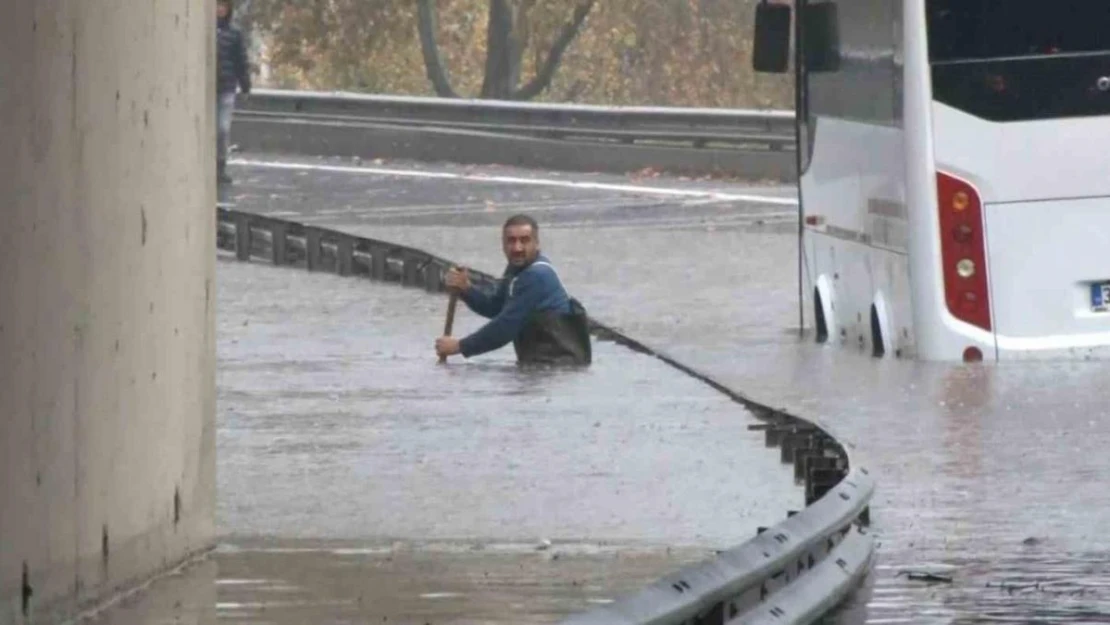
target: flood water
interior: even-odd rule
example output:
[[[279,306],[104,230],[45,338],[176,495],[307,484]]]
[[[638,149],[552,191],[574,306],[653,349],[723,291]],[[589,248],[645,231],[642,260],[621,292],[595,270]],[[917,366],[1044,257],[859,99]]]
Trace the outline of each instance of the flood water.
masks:
[[[442,331],[446,297],[391,285],[238,261],[222,253],[218,263],[218,523],[221,544],[206,562],[187,569],[99,616],[98,623],[231,622],[547,623],[603,603],[752,536],[758,526],[775,524],[804,501],[792,471],[749,425],[756,422],[740,405],[659,361],[607,342],[594,343],[594,364],[587,369],[519,368],[511,348],[475,359],[437,364],[432,342]],[[454,332],[460,336],[479,327],[481,319],[459,307]]]
[[[846,347],[820,347],[798,334],[796,235],[769,214],[785,208],[756,200],[702,201],[641,193],[490,182],[404,178],[372,173],[291,172],[256,167],[241,169],[235,199],[240,209],[269,212],[423,248],[492,273],[502,270],[496,227],[511,213],[538,205],[543,244],[570,289],[601,319],[756,398],[825,421],[852,444],[879,481],[871,518],[880,540],[878,565],[867,586],[838,617],[842,623],[1110,622],[1110,534],[1110,496],[1101,478],[1109,473],[1110,422],[1099,390],[1110,371],[1107,363],[1036,363],[966,366],[872,359]],[[953,583],[928,584],[907,579],[906,570],[951,574]],[[772,199],[789,195],[785,189],[746,189]],[[289,197],[312,197],[312,203],[292,202]],[[696,186],[683,181],[671,185],[684,190]]]
[[[677,546],[721,547],[749,537],[758,525],[778,521],[802,495],[774,452],[763,448],[762,433],[746,430],[754,420],[738,404],[659,361],[607,342],[595,343],[595,364],[586,369],[518,367],[511,347],[470,361],[456,357],[445,365],[437,364],[432,341],[441,333],[447,297],[368,281],[225,260],[219,262],[219,527],[227,535],[434,541],[458,539],[533,544],[540,540],[641,542]],[[456,317],[456,336],[478,329],[484,320],[462,309]]]

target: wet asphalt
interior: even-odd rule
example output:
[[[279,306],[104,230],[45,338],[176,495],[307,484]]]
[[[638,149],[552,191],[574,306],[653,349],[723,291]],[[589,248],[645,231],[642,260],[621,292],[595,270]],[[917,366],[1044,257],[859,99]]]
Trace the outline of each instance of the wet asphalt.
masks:
[[[634,184],[682,191],[685,196],[646,191],[551,186],[519,181],[481,181],[473,176],[504,175],[570,180],[570,176],[420,165],[410,169],[449,172],[452,178],[419,178],[369,171],[292,170],[239,165],[230,198],[242,209],[274,214],[419,247],[493,273],[501,270],[496,227],[512,212],[529,208],[540,219],[544,246],[566,283],[596,316],[761,400],[828,422],[880,478],[871,518],[880,541],[878,566],[867,584],[836,620],[843,623],[1108,622],[1110,615],[1110,500],[1105,484],[1110,427],[1100,388],[1110,366],[1100,362],[955,365],[872,359],[850,347],[818,346],[797,330],[796,235],[778,200],[791,195],[790,189],[695,181],[588,176],[587,182]],[[951,585],[910,582],[907,571],[927,570],[953,576]],[[385,163],[370,167],[404,169],[407,165]],[[720,194],[760,196],[741,199],[720,198]]]

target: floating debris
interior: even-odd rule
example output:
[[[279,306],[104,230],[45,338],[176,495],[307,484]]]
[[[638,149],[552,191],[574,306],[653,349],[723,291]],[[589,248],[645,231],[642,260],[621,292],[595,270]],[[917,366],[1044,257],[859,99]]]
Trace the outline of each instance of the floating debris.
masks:
[[[910,581],[921,581],[931,583],[953,583],[953,577],[948,575],[923,571],[918,571],[902,570],[897,573],[896,578],[905,574]]]

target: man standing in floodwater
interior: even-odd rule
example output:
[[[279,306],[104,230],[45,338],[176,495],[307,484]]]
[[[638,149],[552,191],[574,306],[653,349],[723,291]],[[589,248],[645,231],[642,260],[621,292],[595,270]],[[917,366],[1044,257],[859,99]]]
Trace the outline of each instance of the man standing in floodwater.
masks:
[[[512,341],[520,363],[530,363],[589,365],[592,357],[586,312],[579,302],[568,295],[551,263],[540,251],[539,228],[534,219],[525,215],[516,215],[505,221],[502,230],[502,247],[509,264],[495,290],[491,294],[472,286],[465,270],[450,269],[445,280],[448,291],[455,293],[474,312],[491,320],[481,328],[463,339],[444,336],[437,339],[435,345],[437,354],[442,357],[458,354],[468,358],[498,349]]]

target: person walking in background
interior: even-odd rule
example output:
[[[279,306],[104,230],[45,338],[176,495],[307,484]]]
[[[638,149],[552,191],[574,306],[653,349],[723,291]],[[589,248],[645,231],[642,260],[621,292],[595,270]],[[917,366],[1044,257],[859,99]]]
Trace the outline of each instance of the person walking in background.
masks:
[[[235,104],[237,88],[245,94],[250,94],[251,84],[249,67],[244,39],[240,31],[230,23],[233,10],[231,0],[217,0],[217,180],[224,185],[232,182],[226,170],[230,141],[230,131]]]

